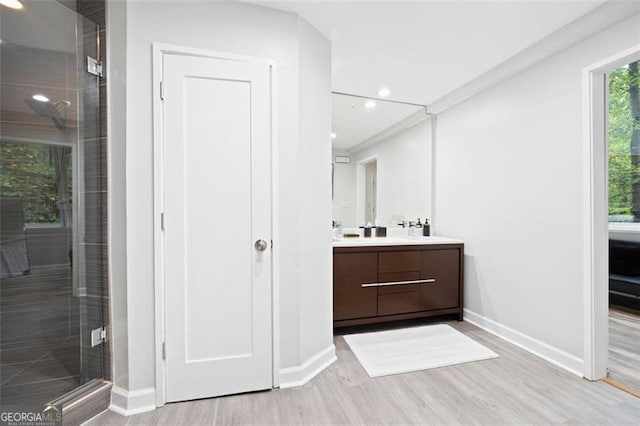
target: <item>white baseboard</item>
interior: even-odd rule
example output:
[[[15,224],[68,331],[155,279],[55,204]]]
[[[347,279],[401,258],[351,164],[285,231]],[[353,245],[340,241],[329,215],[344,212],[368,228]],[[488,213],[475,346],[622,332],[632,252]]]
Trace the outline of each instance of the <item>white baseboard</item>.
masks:
[[[129,416],[155,410],[156,409],[155,398],[155,388],[149,388],[133,391],[127,391],[114,386],[111,393],[111,403],[109,409],[114,412],[123,416]]]
[[[286,388],[300,386],[305,384],[336,360],[335,349],[334,344],[310,358],[301,365],[280,370],[280,388]],[[109,409],[114,412],[123,416],[129,416],[155,410],[156,409],[155,398],[155,388],[150,388],[133,391],[126,391],[120,388],[113,386],[111,396],[111,403]]]
[[[579,358],[538,340],[490,319],[464,308],[464,320],[501,338],[521,348],[566,370],[581,377],[583,376],[584,365],[584,361]]]
[[[280,371],[280,388],[287,388],[301,386],[305,384],[335,361],[337,360],[335,353],[335,347],[333,344],[322,351],[315,355],[299,366],[282,369]]]

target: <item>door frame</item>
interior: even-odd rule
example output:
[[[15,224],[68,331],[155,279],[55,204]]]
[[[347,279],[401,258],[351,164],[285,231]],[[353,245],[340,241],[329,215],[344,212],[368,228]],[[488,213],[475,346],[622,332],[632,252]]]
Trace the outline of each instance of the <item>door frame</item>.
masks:
[[[274,60],[169,44],[154,42],[152,46],[153,74],[152,99],[153,113],[153,162],[154,166],[153,189],[154,265],[155,348],[155,398],[157,407],[163,406],[166,402],[166,364],[163,358],[163,344],[165,340],[164,261],[164,234],[162,229],[161,216],[164,204],[163,187],[164,172],[163,168],[164,148],[163,133],[164,123],[163,104],[161,98],[161,84],[163,73],[163,55],[178,55],[202,57],[269,65],[271,69],[270,80],[271,104],[271,186],[272,208],[271,230],[272,240],[279,241],[279,231],[277,217],[278,208],[277,141],[277,93],[276,86],[277,68]],[[272,330],[272,388],[279,387],[280,352],[279,347],[280,336],[279,331],[279,256],[278,243],[272,246],[271,284]]]
[[[583,114],[583,153],[584,175],[583,233],[585,247],[583,259],[584,335],[584,367],[583,376],[589,380],[598,380],[606,376],[608,360],[608,148],[607,125],[608,93],[607,74],[618,67],[640,59],[640,43],[585,68],[582,74]]]

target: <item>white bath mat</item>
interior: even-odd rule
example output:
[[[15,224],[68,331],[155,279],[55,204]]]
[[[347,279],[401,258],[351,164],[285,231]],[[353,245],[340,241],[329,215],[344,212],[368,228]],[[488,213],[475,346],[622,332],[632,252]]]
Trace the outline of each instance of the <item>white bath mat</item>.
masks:
[[[359,334],[345,335],[344,338],[359,361],[370,377],[375,377],[440,367],[499,357],[499,355],[449,326],[444,324],[433,325]]]

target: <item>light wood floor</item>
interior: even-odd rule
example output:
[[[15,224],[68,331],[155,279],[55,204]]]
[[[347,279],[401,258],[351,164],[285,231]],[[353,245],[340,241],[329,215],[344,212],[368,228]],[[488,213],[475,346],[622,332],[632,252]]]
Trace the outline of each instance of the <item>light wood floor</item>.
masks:
[[[169,404],[152,412],[126,418],[111,412],[103,413],[88,424],[94,425],[175,424],[396,424],[461,424],[568,423],[575,424],[598,423],[639,425],[640,419],[640,400],[602,382],[588,382],[467,323],[447,322],[499,354],[500,358],[373,379],[369,378],[340,335],[335,337],[338,360],[303,387],[246,394],[180,403]]]
[[[629,387],[640,392],[640,313],[614,308],[610,308],[609,313],[609,360],[608,364],[609,374],[609,378],[616,382]]]

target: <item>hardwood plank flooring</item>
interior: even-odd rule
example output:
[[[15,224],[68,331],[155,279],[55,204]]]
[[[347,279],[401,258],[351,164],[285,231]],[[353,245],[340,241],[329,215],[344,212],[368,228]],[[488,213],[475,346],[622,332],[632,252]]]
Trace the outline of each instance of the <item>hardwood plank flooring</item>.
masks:
[[[609,361],[608,359],[609,378],[617,383],[630,388],[640,393],[640,313],[629,310],[612,307],[609,310]]]
[[[90,421],[90,425],[185,424],[457,424],[571,423],[575,424],[598,423],[639,425],[640,419],[640,400],[602,382],[588,382],[468,323],[452,321],[447,323],[500,355],[499,358],[397,375],[369,378],[339,334],[334,339],[338,360],[304,386],[171,404],[151,412],[126,418],[112,412],[106,412]],[[404,325],[419,325],[414,321]]]

